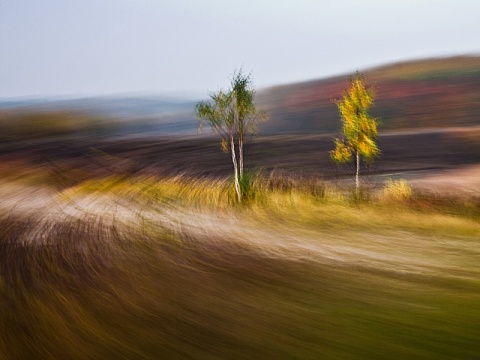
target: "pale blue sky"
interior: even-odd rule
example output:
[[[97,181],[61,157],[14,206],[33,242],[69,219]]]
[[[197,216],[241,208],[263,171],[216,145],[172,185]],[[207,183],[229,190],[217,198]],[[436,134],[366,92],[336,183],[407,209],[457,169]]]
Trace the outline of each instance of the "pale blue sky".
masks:
[[[179,94],[203,96],[226,85],[233,71],[241,67],[252,75],[257,88],[342,74],[400,60],[461,54],[480,54],[480,0],[474,0],[315,0],[198,0],[0,0],[0,97],[35,96],[81,96],[132,93]]]

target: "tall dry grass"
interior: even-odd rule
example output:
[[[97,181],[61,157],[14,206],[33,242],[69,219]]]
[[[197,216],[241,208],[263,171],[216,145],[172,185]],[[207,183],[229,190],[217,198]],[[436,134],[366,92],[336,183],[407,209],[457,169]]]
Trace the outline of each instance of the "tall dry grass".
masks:
[[[413,193],[411,201],[392,206],[372,195],[367,202],[353,202],[350,191],[313,179],[307,180],[279,173],[264,177],[253,177],[251,185],[254,195],[241,206],[233,202],[229,181],[185,176],[162,179],[150,177],[114,177],[85,181],[58,194],[55,202],[60,209],[46,208],[26,214],[3,211],[0,216],[0,359],[204,359],[245,358],[265,359],[372,358],[476,358],[480,353],[477,336],[480,319],[480,277],[478,242],[480,231],[478,207],[461,202],[447,202],[436,211],[437,198],[432,199],[426,194]]]

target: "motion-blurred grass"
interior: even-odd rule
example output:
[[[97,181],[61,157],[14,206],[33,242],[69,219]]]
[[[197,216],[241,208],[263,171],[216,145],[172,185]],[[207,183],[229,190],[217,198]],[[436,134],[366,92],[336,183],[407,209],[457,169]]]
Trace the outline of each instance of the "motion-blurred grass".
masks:
[[[252,178],[252,194],[243,206],[234,203],[228,181],[183,176],[166,179],[113,177],[85,181],[58,194],[55,201],[63,210],[53,215],[51,208],[28,216],[2,210],[0,232],[0,358],[11,359],[294,359],[480,358],[480,246],[479,199],[440,199],[438,195],[412,193],[408,198],[383,198],[384,191],[373,194],[364,202],[353,201],[351,192],[316,180],[285,177]],[[96,199],[115,212],[103,211],[91,212],[85,199]],[[72,216],[72,207],[80,212]]]

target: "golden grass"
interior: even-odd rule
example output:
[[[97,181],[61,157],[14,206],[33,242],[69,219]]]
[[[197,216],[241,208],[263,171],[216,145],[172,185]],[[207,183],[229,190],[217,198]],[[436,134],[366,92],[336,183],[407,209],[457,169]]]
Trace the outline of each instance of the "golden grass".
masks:
[[[476,358],[480,353],[476,335],[480,318],[479,254],[477,243],[480,236],[479,214],[463,216],[454,202],[447,207],[451,213],[423,208],[414,201],[429,202],[413,193],[413,201],[389,203],[381,201],[382,191],[365,202],[353,201],[351,191],[326,184],[309,184],[293,179],[253,179],[253,197],[242,205],[234,203],[229,181],[185,176],[169,178],[141,177],[136,178],[116,177],[85,181],[60,193],[59,209],[48,208],[29,216],[1,214],[0,257],[0,359],[36,358],[103,359],[197,359],[248,358],[260,359],[377,358]],[[120,213],[126,211],[134,215],[121,218]],[[77,211],[67,211],[72,205]]]
[[[389,202],[402,202],[410,200],[413,194],[413,190],[412,189],[406,180],[402,179],[388,179],[386,184],[383,190],[383,195],[382,200]]]
[[[272,187],[272,179],[256,177],[251,184],[252,197],[242,204],[237,204],[231,184],[225,179],[198,178],[185,175],[168,178],[143,177],[139,178],[112,177],[89,180],[62,192],[60,197],[67,200],[93,194],[114,196],[142,203],[167,204],[185,207],[205,208],[217,211],[234,209],[253,219],[265,221],[278,221],[330,228],[377,229],[394,228],[442,234],[464,234],[470,236],[479,235],[479,224],[480,206],[475,205],[475,198],[470,203],[464,199],[458,202],[436,207],[436,203],[430,204],[430,201],[439,201],[437,196],[433,199],[417,196],[405,180],[389,180],[383,189],[369,196],[370,200],[363,202],[354,201],[353,191],[340,189],[328,183],[303,183],[299,181],[284,180],[280,186],[277,181]]]
[[[202,179],[179,175],[174,177],[161,179],[153,177],[130,178],[115,176],[99,179],[90,179],[75,186],[67,189],[60,194],[65,199],[92,194],[105,194],[132,199],[140,199],[161,202],[159,203],[176,201],[188,204],[202,204],[206,206],[215,206],[221,208],[227,206],[231,201],[226,180]]]

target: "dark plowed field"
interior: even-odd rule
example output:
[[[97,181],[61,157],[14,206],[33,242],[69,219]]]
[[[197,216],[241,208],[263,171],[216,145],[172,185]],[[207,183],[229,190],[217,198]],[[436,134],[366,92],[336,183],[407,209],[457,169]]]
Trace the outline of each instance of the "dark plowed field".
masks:
[[[4,166],[11,161],[18,160],[36,165],[47,166],[53,171],[68,177],[72,170],[101,175],[122,172],[129,174],[142,173],[167,174],[186,173],[204,176],[228,176],[231,171],[230,156],[221,152],[218,137],[192,136],[179,138],[153,137],[131,138],[97,141],[93,139],[51,139],[0,145],[0,159]],[[426,174],[430,175],[462,166],[480,164],[480,128],[470,127],[380,134],[378,141],[382,156],[370,168],[364,170],[364,174],[392,176],[416,177]],[[353,172],[353,165],[337,166],[330,159],[329,152],[333,147],[333,134],[326,135],[283,135],[254,137],[246,146],[245,153],[246,167],[251,170],[262,170],[267,172],[273,170],[308,176],[316,176],[326,179],[334,179],[338,177],[349,177]]]

